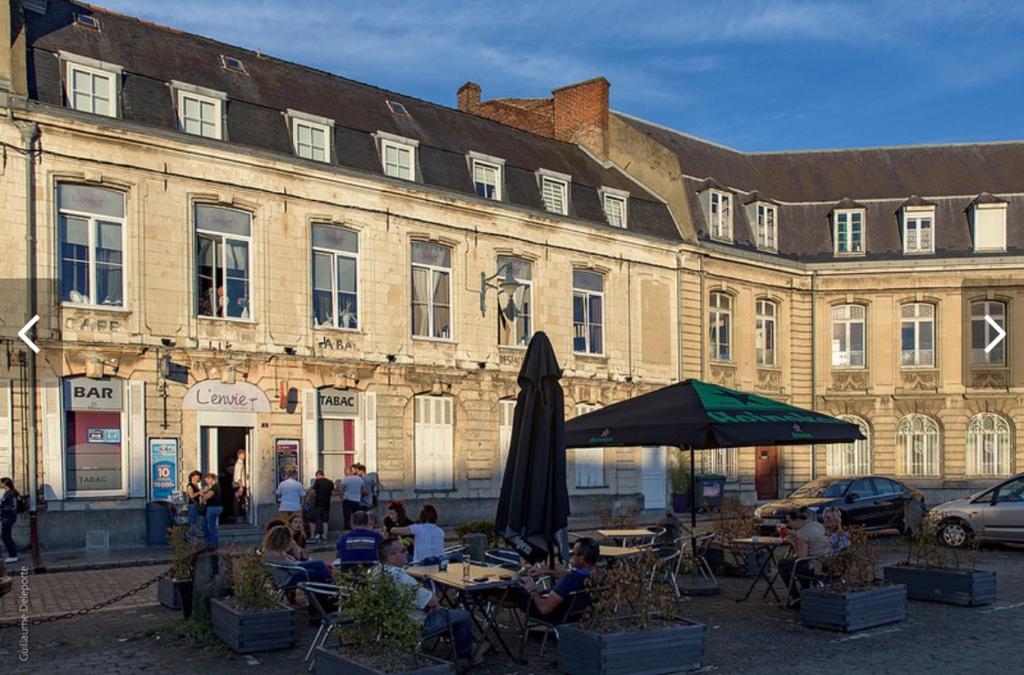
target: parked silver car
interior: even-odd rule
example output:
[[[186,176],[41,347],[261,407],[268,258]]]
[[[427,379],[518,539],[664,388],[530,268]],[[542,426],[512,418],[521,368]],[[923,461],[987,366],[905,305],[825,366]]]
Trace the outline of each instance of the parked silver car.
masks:
[[[928,513],[939,519],[939,536],[942,543],[954,547],[962,546],[973,540],[1007,542],[1024,544],[1024,474],[1020,474],[995,486],[964,499],[949,501],[934,508]]]

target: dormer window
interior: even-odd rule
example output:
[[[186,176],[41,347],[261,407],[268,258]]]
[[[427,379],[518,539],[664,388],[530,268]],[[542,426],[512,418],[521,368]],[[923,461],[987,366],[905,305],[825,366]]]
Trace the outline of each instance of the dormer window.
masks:
[[[621,228],[626,228],[628,220],[628,202],[629,194],[628,192],[605,187],[600,190],[604,212],[609,225]]]
[[[331,162],[331,143],[333,124],[333,120],[293,110],[287,110],[287,116],[291,127],[293,148],[296,156],[314,161]]]
[[[732,241],[733,237],[732,203],[732,194],[715,190],[709,190],[709,206],[708,215],[710,236],[715,239],[727,241]]]
[[[987,193],[983,193],[971,203],[968,209],[975,252],[996,251],[1006,251],[1006,231],[1007,203],[1001,199]]]
[[[220,140],[224,140],[223,104],[227,97],[221,92],[185,83],[172,81],[172,88],[175,92],[179,130],[195,135]]]
[[[901,219],[902,223],[903,249],[905,254],[934,253],[934,235],[935,209],[933,205],[925,203],[918,198],[912,206],[909,202],[903,206]]]
[[[471,151],[468,156],[475,193],[481,197],[498,201],[503,200],[503,174],[504,160]]]
[[[376,136],[378,143],[384,174],[391,177],[411,181],[416,181],[416,152],[418,145],[418,141],[385,132],[377,132]]]
[[[838,209],[833,212],[835,255],[864,255],[864,208],[856,209]]]
[[[65,64],[65,97],[68,107],[74,110],[112,117],[119,117],[119,92],[122,67],[61,51],[60,56]]]
[[[568,214],[570,176],[542,169],[538,173],[539,186],[542,200],[547,211],[562,215]]]
[[[222,66],[224,69],[244,74],[247,74],[244,64],[239,58],[221,55]]]

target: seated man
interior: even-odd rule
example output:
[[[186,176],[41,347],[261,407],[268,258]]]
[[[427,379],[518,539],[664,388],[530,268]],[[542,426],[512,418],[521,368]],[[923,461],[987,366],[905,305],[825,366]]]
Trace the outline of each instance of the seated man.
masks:
[[[804,581],[793,586],[792,597],[798,601],[800,585],[806,587],[808,580],[815,578],[821,571],[821,560],[830,556],[832,551],[824,526],[815,519],[811,519],[808,511],[805,507],[798,510],[791,510],[786,514],[789,543],[793,546],[795,557],[785,559],[779,562],[779,575],[788,586],[794,573]],[[802,558],[812,558],[812,560],[803,560],[797,565],[796,560]]]
[[[462,658],[470,658],[474,649],[474,638],[472,632],[472,620],[469,612],[463,609],[452,609],[441,607],[439,596],[422,586],[402,568],[408,563],[408,554],[405,547],[397,537],[389,537],[382,540],[378,546],[378,554],[381,565],[379,569],[390,576],[399,587],[405,587],[415,590],[415,619],[423,625],[421,631],[424,636],[438,632],[450,623],[454,637],[456,655]],[[473,665],[478,665],[489,644],[484,643],[473,660]]]
[[[378,561],[377,550],[382,538],[379,533],[369,528],[370,513],[363,511],[358,511],[351,514],[351,522],[353,529],[339,538],[336,545],[339,562],[343,564],[360,562],[373,563]]]
[[[548,593],[542,594],[533,578],[527,575],[521,579],[522,589],[516,595],[520,600],[521,607],[531,615],[556,624],[561,623],[566,620],[570,602],[570,594],[585,588],[590,580],[598,559],[600,550],[598,544],[594,539],[588,537],[577,540],[574,544],[570,554],[570,564],[573,569],[568,572],[552,572],[552,574],[561,577],[555,587]],[[590,605],[589,598],[580,598],[573,605],[573,612],[580,612]]]

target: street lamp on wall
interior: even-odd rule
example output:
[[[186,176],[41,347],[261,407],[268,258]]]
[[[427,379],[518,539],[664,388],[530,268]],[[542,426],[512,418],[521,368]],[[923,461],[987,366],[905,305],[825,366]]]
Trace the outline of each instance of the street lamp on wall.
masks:
[[[486,293],[488,289],[495,289],[499,294],[504,294],[508,299],[507,303],[501,310],[506,319],[510,321],[514,320],[519,313],[519,309],[515,306],[515,293],[524,286],[514,276],[511,263],[506,262],[490,277],[481,271],[480,306],[481,314],[486,315]],[[500,278],[496,283],[489,283]]]

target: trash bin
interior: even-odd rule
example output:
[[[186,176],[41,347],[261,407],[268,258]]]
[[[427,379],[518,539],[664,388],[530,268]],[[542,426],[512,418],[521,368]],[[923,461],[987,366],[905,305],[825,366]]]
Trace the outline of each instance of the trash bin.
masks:
[[[147,545],[153,546],[168,545],[167,529],[172,525],[171,504],[166,501],[146,502],[146,537]]]
[[[713,509],[720,510],[724,493],[726,476],[720,474],[704,473],[696,476],[697,501],[700,511],[708,512]]]

